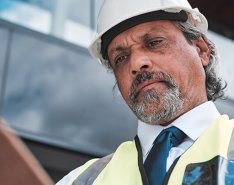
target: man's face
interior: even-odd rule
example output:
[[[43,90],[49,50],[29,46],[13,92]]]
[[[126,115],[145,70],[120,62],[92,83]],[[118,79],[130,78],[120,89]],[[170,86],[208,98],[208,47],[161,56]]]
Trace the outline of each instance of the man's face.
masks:
[[[155,21],[151,22],[145,23],[136,26],[120,34],[112,40],[108,47],[108,56],[114,72],[120,92],[128,105],[140,120],[152,124],[159,124],[166,125],[185,112],[202,103],[207,101],[205,82],[205,77],[204,66],[208,65],[209,61],[209,48],[202,38],[192,41],[192,43],[188,43],[183,34],[174,24],[169,21]]]

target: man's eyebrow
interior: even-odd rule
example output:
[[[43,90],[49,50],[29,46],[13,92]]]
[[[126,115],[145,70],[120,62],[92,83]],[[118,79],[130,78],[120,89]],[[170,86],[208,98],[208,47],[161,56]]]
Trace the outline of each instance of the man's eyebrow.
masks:
[[[113,48],[108,52],[110,56],[111,55],[114,54],[116,52],[120,52],[126,50],[126,48],[120,45],[118,46]]]
[[[157,32],[158,33],[165,32],[166,31],[163,26],[161,27],[157,27],[159,26],[155,27],[152,27],[151,30],[150,28],[148,32],[143,35],[139,37],[139,40],[143,40],[143,41],[148,39],[150,35],[151,34]]]
[[[138,37],[140,38],[137,38],[141,41],[147,40],[148,39],[150,34],[153,32],[165,32],[166,29],[162,26],[158,27],[160,26],[156,26],[151,28],[147,31],[148,32]],[[109,53],[108,55],[110,56],[117,52],[120,52],[126,50],[127,48],[123,46],[121,45],[122,44],[118,45],[110,50],[108,53]]]

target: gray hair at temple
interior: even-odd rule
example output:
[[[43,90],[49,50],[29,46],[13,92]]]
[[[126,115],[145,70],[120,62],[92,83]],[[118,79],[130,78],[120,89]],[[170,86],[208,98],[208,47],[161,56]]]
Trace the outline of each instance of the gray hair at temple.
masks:
[[[208,39],[207,35],[196,28],[188,22],[172,21],[183,33],[185,37],[190,44],[192,44],[192,40],[195,40],[201,37],[202,37],[207,44],[211,51],[210,56],[209,62],[208,66],[205,66],[204,68],[206,76],[206,88],[207,96],[208,100],[210,100],[214,101],[219,98],[222,98],[224,95],[224,89],[226,88],[227,84],[219,75],[218,71],[219,57],[216,46],[215,45],[212,41]],[[105,60],[101,62],[109,71],[113,71],[110,62],[107,60]]]

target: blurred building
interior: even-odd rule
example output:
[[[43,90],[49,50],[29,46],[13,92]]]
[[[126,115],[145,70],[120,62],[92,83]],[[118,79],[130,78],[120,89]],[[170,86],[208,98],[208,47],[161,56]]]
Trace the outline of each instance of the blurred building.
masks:
[[[1,115],[25,142],[55,181],[59,179],[69,171],[91,158],[105,155],[114,151],[121,142],[133,139],[136,132],[137,120],[125,104],[115,86],[115,80],[113,75],[92,59],[86,49],[94,35],[97,13],[103,0],[0,0],[0,7],[0,111]],[[221,59],[221,73],[228,83],[228,88],[226,94],[226,100],[216,102],[220,111],[228,114],[234,119],[234,74],[232,70],[234,66],[232,54],[234,47],[233,37],[234,33],[234,27],[230,21],[234,16],[230,7],[225,15],[220,13],[218,1],[205,8],[203,3],[209,0],[190,2],[199,7],[199,2],[203,12],[210,20],[212,29],[209,33],[211,38],[219,47]],[[216,12],[225,17],[217,19]],[[227,6],[234,8],[234,2]]]

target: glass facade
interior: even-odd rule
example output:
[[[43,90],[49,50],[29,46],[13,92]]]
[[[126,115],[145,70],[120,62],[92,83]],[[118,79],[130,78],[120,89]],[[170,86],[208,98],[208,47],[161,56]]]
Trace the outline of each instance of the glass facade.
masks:
[[[113,75],[108,73],[105,68],[92,60],[86,49],[64,42],[33,32],[24,31],[10,25],[10,27],[0,28],[0,59],[1,83],[1,116],[20,134],[31,139],[64,147],[95,155],[103,155],[111,152],[122,142],[133,138],[136,131],[137,120],[132,114],[118,93],[113,94],[112,89],[115,83]]]
[[[97,155],[104,155],[113,151],[123,141],[132,139],[135,135],[137,127],[137,120],[125,103],[118,91],[113,92],[112,88],[115,84],[115,80],[112,74],[107,73],[103,67],[94,62],[88,53],[87,47],[93,37],[98,11],[103,0],[0,0],[0,80],[0,107],[1,115],[20,133],[29,138]],[[228,113],[233,119],[234,115],[234,93],[233,58],[234,42],[210,31],[208,36],[217,44],[221,57],[221,73],[228,83],[228,89],[226,93],[228,97],[227,101],[217,103],[221,112]]]
[[[0,0],[0,18],[5,19],[9,21],[26,27],[46,34],[50,34],[65,40],[79,45],[83,47],[87,47],[93,37],[94,32],[93,31],[95,27],[96,23],[97,11],[100,7],[103,0]]]

